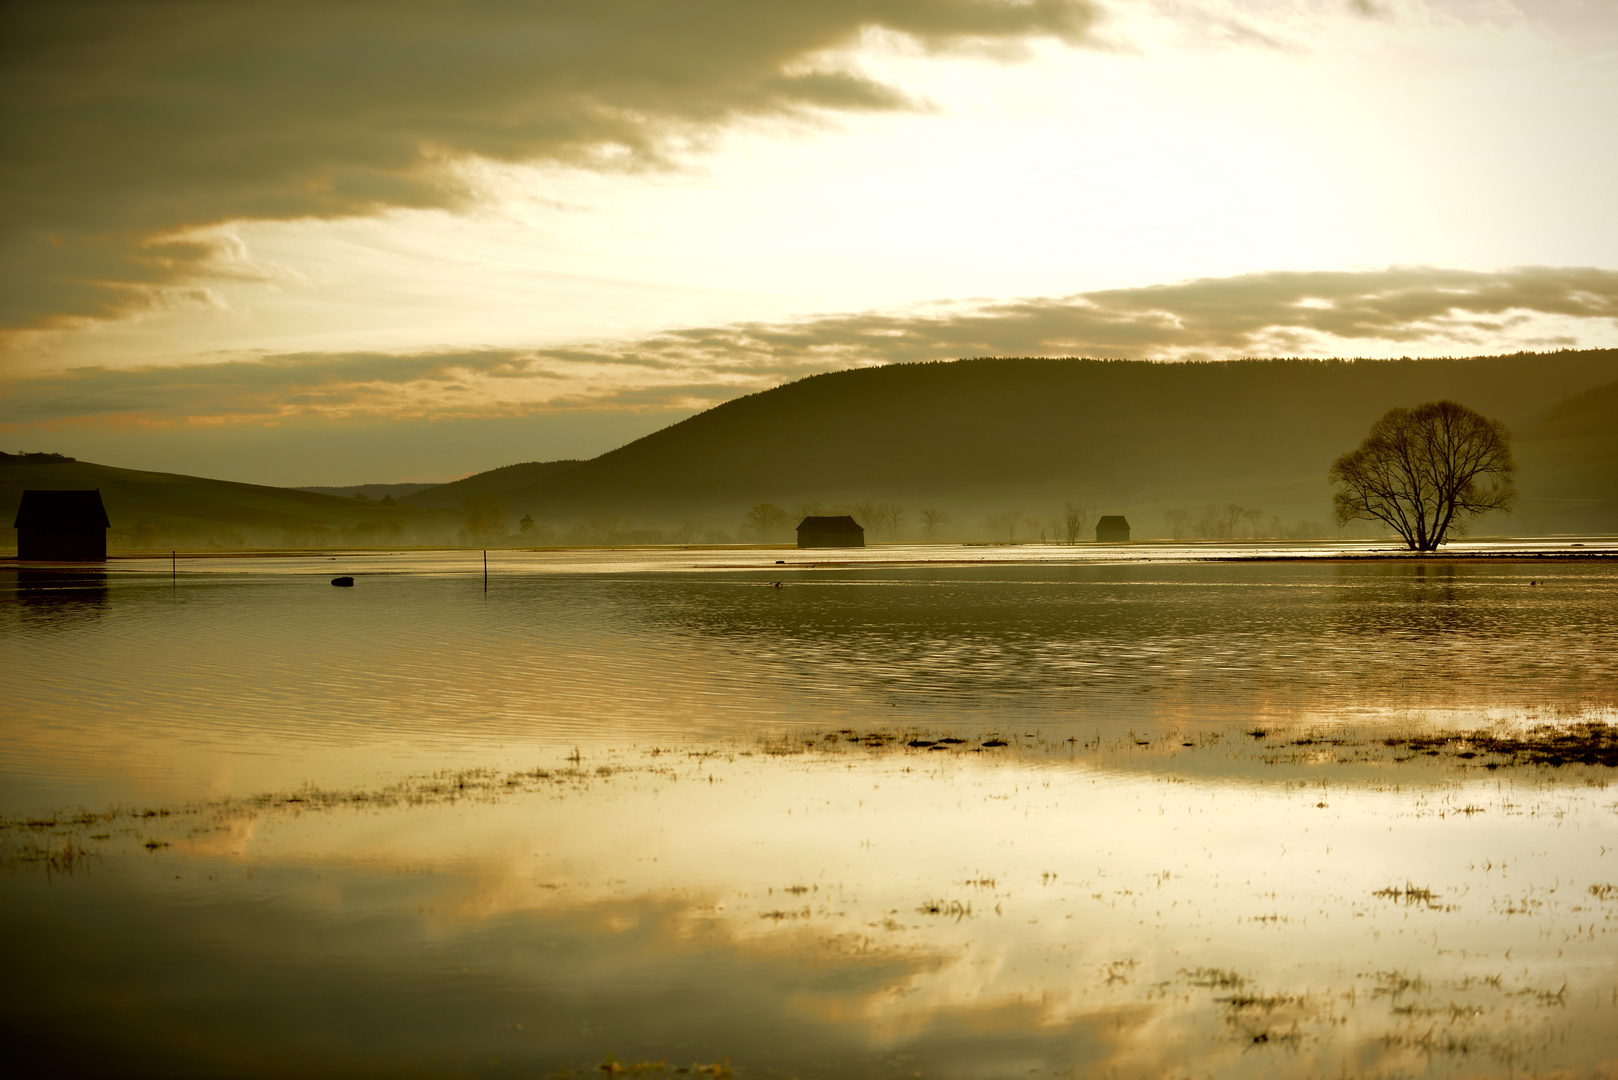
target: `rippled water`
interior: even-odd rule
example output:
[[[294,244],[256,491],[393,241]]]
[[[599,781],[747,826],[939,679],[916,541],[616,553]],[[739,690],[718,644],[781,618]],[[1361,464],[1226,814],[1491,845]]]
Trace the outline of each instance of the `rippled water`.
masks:
[[[231,563],[184,575],[124,573],[65,583],[53,575],[16,579],[0,599],[8,737],[0,753],[1,813],[64,802],[238,794],[291,783],[372,783],[387,773],[480,761],[515,761],[521,751],[580,742],[754,736],[784,725],[831,727],[878,724],[1037,728],[1047,734],[1116,736],[1131,728],[1322,722],[1458,723],[1609,710],[1618,698],[1618,576],[1608,564],[1149,561],[797,568],[748,552],[755,568],[691,573],[682,554],[663,556],[662,568],[608,573],[573,556],[498,564],[485,592],[478,564],[430,562],[418,573],[365,571],[388,558],[272,564],[262,573]],[[332,568],[359,572],[355,589],[331,588]]]
[[[68,1075],[603,1075],[616,1059],[651,1076],[730,1059],[736,1076],[1444,1075],[1594,1072],[1616,1060],[1618,814],[1604,766],[1529,766],[1456,746],[1435,757],[1384,745],[1384,736],[1613,719],[1618,708],[1618,566],[1546,559],[1353,561],[1364,545],[1283,561],[1196,561],[1191,550],[927,549],[870,549],[840,563],[805,566],[798,552],[494,554],[486,591],[480,557],[463,553],[180,562],[127,561],[102,574],[0,571],[0,856],[0,931],[33,979],[0,992],[0,1026],[31,1047],[23,1060]]]

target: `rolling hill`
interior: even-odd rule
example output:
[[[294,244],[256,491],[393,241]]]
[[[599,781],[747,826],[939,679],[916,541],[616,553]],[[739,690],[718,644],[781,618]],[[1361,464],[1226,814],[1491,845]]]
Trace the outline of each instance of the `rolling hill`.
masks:
[[[1618,532],[1618,349],[1444,360],[1358,361],[1262,360],[1200,364],[1034,359],[986,359],[870,368],[819,375],[734,400],[588,461],[527,462],[396,497],[394,503],[27,456],[0,455],[0,510],[7,526],[24,487],[100,487],[114,522],[113,547],[455,543],[466,511],[481,494],[504,504],[508,523],[531,513],[539,528],[513,541],[638,542],[735,536],[750,506],[769,501],[788,511],[888,503],[907,508],[912,536],[922,506],[952,514],[956,538],[988,538],[987,517],[1013,511],[1035,518],[1030,536],[1068,501],[1131,517],[1137,538],[1167,535],[1166,513],[1212,505],[1252,507],[1302,533],[1320,535],[1331,516],[1326,469],[1389,408],[1448,396],[1507,423],[1515,434],[1521,504],[1515,518],[1481,522],[1479,532]],[[499,543],[499,528],[477,542]]]
[[[425,483],[382,483],[335,486],[300,486],[296,490],[343,497],[362,495],[369,499],[380,501],[387,498],[395,499],[431,488],[439,485]]]
[[[425,488],[399,497],[398,501],[409,505],[427,508],[460,509],[467,498],[473,494],[500,495],[546,480],[581,463],[575,460],[559,460],[547,462],[530,462],[511,465],[489,470],[448,483]]]
[[[734,527],[749,506],[766,501],[788,508],[884,501],[915,507],[937,504],[960,521],[1010,509],[1049,514],[1068,500],[1139,516],[1138,533],[1160,535],[1165,509],[1237,502],[1286,518],[1329,520],[1328,464],[1356,444],[1387,408],[1449,397],[1503,420],[1520,435],[1522,507],[1519,517],[1498,529],[1618,529],[1618,505],[1611,497],[1612,458],[1602,458],[1602,435],[1614,422],[1611,397],[1589,392],[1618,378],[1618,349],[1449,360],[1357,361],[1265,360],[1199,364],[1033,359],[990,359],[881,367],[818,375],[726,403],[580,465],[504,494],[512,511],[556,524],[611,515],[641,521],[722,520]]]
[[[1517,455],[1523,474],[1518,486],[1532,502],[1525,508],[1538,530],[1548,532],[1591,531],[1618,531],[1618,381],[1578,393],[1551,408],[1538,422],[1525,429],[1517,439]]]
[[[459,516],[407,506],[385,506],[374,501],[182,475],[123,469],[48,455],[0,455],[0,519],[5,527],[5,542],[15,545],[15,531],[10,528],[24,489],[99,488],[113,526],[109,534],[110,548],[371,545],[447,542],[459,526]]]

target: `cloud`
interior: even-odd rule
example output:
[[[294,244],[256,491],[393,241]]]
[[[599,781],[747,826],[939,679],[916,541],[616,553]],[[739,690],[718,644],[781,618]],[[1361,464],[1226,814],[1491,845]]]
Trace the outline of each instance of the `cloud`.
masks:
[[[235,357],[181,365],[81,368],[0,384],[0,426],[98,419],[142,424],[276,422],[292,418],[476,418],[574,410],[643,411],[705,408],[726,399],[814,373],[858,366],[994,355],[1121,357],[1170,361],[1262,355],[1373,355],[1397,352],[1471,354],[1557,347],[1618,339],[1618,270],[1532,267],[1493,272],[1408,268],[1353,272],[1274,272],[909,313],[853,313],[784,324],[745,323],[674,330],[639,340],[547,349],[475,349],[402,354],[367,352]]]
[[[603,169],[663,168],[693,144],[740,120],[914,107],[904,90],[858,72],[835,58],[873,30],[901,36],[932,52],[1003,47],[1042,37],[1088,44],[1099,13],[1092,0],[684,0],[483,0],[477,3],[245,0],[216,4],[163,0],[43,1],[0,4],[0,258],[9,286],[0,296],[0,327],[38,326],[69,317],[112,317],[150,304],[161,291],[209,272],[222,256],[196,229],[238,219],[340,218],[400,208],[458,208],[477,198],[463,165],[470,160],[547,161]]]
[[[792,377],[810,368],[990,355],[1126,357],[1162,360],[1219,359],[1247,355],[1335,355],[1369,344],[1433,345],[1477,352],[1514,346],[1503,331],[1518,321],[1544,315],[1582,323],[1618,321],[1618,272],[1591,268],[1526,268],[1497,272],[1394,267],[1383,271],[1273,272],[983,305],[938,315],[875,313],[836,316],[783,325],[749,323],[675,331],[638,343],[622,355],[655,356],[669,362]],[[1560,337],[1532,343],[1553,347],[1572,343]]]

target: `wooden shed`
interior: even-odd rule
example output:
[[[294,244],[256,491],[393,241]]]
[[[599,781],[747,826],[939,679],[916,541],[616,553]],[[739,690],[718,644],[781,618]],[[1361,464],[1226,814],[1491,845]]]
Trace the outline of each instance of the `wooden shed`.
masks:
[[[1130,538],[1130,527],[1125,517],[1120,515],[1107,515],[1100,518],[1096,524],[1096,542],[1128,542]]]
[[[851,547],[865,547],[863,527],[850,515],[836,516],[808,516],[797,526],[798,548]]]
[[[23,492],[14,525],[18,533],[18,559],[31,561],[106,561],[106,532],[110,525],[99,491],[95,490],[28,490]]]

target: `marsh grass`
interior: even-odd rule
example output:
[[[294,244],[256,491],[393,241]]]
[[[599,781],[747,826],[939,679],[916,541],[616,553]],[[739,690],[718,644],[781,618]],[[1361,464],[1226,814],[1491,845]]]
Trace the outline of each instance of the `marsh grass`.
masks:
[[[1420,904],[1434,908],[1441,906],[1437,902],[1439,894],[1434,893],[1430,888],[1416,886],[1407,880],[1402,887],[1392,886],[1373,891],[1372,896],[1393,900],[1409,905]]]
[[[1216,1001],[1226,1004],[1232,1012],[1241,1012],[1246,1010],[1255,1009],[1271,1012],[1282,1006],[1294,1003],[1297,999],[1291,996],[1281,995],[1235,994],[1222,998],[1215,998]]]
[[[185,805],[68,812],[0,820],[0,859],[15,871],[33,868],[68,873],[121,834],[152,852],[175,843],[179,835],[163,835],[183,825],[193,838],[228,826],[231,821],[272,813],[304,814],[493,802],[537,792],[560,795],[623,779],[718,781],[707,765],[756,756],[836,759],[846,754],[913,757],[967,755],[1132,764],[1135,756],[1228,760],[1236,767],[1255,758],[1243,745],[1261,748],[1256,760],[1263,765],[1400,767],[1414,757],[1463,769],[1536,768],[1546,777],[1560,774],[1559,766],[1583,766],[1575,775],[1583,782],[1606,783],[1600,774],[1618,765],[1618,726],[1603,720],[1561,725],[1539,725],[1521,732],[1475,731],[1359,738],[1341,731],[1306,733],[1279,743],[1271,730],[1252,729],[1253,742],[1227,739],[1228,731],[1205,732],[1191,741],[1175,736],[1153,742],[1130,734],[1116,743],[1032,732],[1010,739],[992,730],[968,737],[909,727],[779,734],[727,745],[684,749],[656,746],[636,750],[641,761],[614,750],[605,763],[589,763],[577,749],[559,766],[506,771],[489,768],[445,770],[374,788],[305,788]],[[1436,896],[1408,883],[1374,892],[1373,896],[1436,907]],[[1448,812],[1469,817],[1486,812],[1485,807],[1471,803]],[[992,878],[964,882],[977,888],[993,888]]]
[[[1269,727],[1250,727],[1240,732],[1247,740],[1233,740],[1231,731],[1188,732],[1178,729],[1152,736],[1131,731],[1112,741],[1032,734],[1016,737],[993,731],[970,736],[946,734],[910,726],[864,730],[846,728],[828,732],[793,733],[760,739],[759,751],[774,757],[849,752],[933,756],[941,752],[1077,758],[1084,754],[1099,764],[1118,762],[1134,766],[1153,760],[1257,762],[1262,765],[1346,766],[1380,768],[1424,761],[1434,766],[1486,770],[1582,766],[1603,772],[1618,767],[1618,722],[1584,719],[1560,723],[1539,722],[1516,731],[1501,727],[1400,734],[1335,728],[1288,733]],[[1475,803],[1455,811],[1469,816],[1486,811]]]
[[[1446,752],[1461,760],[1471,761],[1488,754],[1493,760],[1484,762],[1482,767],[1492,769],[1507,765],[1539,765],[1559,767],[1571,764],[1595,765],[1609,768],[1618,767],[1618,725],[1601,721],[1584,721],[1562,726],[1538,725],[1520,733],[1481,731],[1388,737],[1381,741],[1386,747],[1433,755]]]
[[[1248,980],[1235,971],[1213,968],[1198,968],[1194,969],[1180,969],[1179,974],[1185,976],[1190,986],[1209,989],[1238,989],[1246,985]]]
[[[1421,976],[1407,976],[1402,971],[1380,971],[1374,976],[1376,983],[1372,991],[1373,998],[1385,996],[1397,1000],[1406,993],[1424,993],[1428,985]]]
[[[1570,1006],[1567,980],[1556,988],[1508,985],[1503,974],[1471,975],[1434,985],[1424,974],[1393,970],[1360,973],[1346,986],[1326,993],[1265,991],[1254,987],[1252,979],[1231,968],[1201,967],[1182,969],[1176,974],[1189,986],[1214,992],[1210,1000],[1224,1009],[1223,1021],[1231,1039],[1246,1052],[1269,1047],[1291,1050],[1330,1040],[1332,1032],[1351,1022],[1366,1001],[1383,1004],[1386,1027],[1373,1037],[1387,1051],[1405,1051],[1419,1057],[1478,1055],[1514,1068],[1532,1048],[1532,1022],[1523,1006],[1549,1011],[1565,1010]],[[1401,897],[1409,890],[1420,900],[1426,889],[1395,890]],[[1402,1070],[1374,1075],[1407,1075]]]
[[[1342,1041],[1344,1026],[1415,1061],[1427,1054],[1522,1062],[1533,1049],[1520,1033],[1565,1009],[1577,1024],[1580,990],[1552,985],[1505,985],[1500,974],[1473,974],[1461,981],[1444,981],[1455,961],[1441,961],[1426,973],[1381,971],[1313,985],[1277,982],[1290,976],[1215,966],[1188,967],[1169,978],[1149,954],[1144,960],[1082,961],[1091,990],[1114,1000],[1187,998],[1227,1049],[1282,1059],[1283,1052]],[[494,803],[532,793],[547,799],[629,783],[661,791],[660,784],[711,780],[717,762],[764,761],[770,752],[756,742],[690,750],[665,746],[566,756],[559,767],[448,770],[374,788],[324,789],[312,787],[189,806],[141,807],[98,813],[79,811],[0,822],[0,848],[14,869],[72,873],[97,854],[94,842],[116,839],[127,848],[185,847],[182,837],[229,826],[237,818],[343,813],[362,819],[378,808],[447,807],[472,803]],[[940,941],[999,926],[997,897],[984,894],[1006,883],[1008,897],[1030,884],[1057,885],[1057,873],[1037,863],[991,876],[970,862],[916,891],[924,897],[908,927],[899,924],[900,910],[866,926]],[[944,740],[911,728],[883,741],[851,730],[816,735],[809,750],[799,732],[792,737],[794,759],[767,767],[835,770],[862,759],[885,760],[892,772],[924,770],[920,762],[940,744],[960,754],[982,751],[990,733]],[[760,938],[806,940],[820,933],[836,895],[793,867],[773,879],[772,900],[742,908]],[[1365,905],[1362,884],[1354,908],[1381,907],[1371,916],[1442,923],[1424,910],[1455,911],[1443,902],[1464,894],[1463,884],[1445,879],[1447,896],[1407,879],[1371,893],[1386,905]],[[666,1060],[608,1059],[596,1065],[587,1043],[578,1064],[561,1076],[731,1076],[729,1064],[672,1066]],[[1064,737],[1033,738],[1019,732],[1012,747],[974,761],[1076,758],[1099,751]],[[1618,898],[1618,885],[1580,883],[1585,911]],[[1494,915],[1539,914],[1539,899],[1519,893],[1517,899],[1495,901]],[[1198,754],[1251,746],[1237,732],[1199,739]],[[1281,934],[1289,917],[1266,907],[1236,912]],[[1299,737],[1306,747],[1343,745],[1351,740],[1336,734]],[[1457,794],[1448,812],[1469,817],[1482,809]],[[1323,783],[1316,777],[1297,782],[1313,804]],[[1160,740],[1149,754],[1178,755],[1177,739]],[[1418,793],[1419,813],[1433,813],[1443,800]],[[1145,879],[1160,886],[1183,875],[1164,870]],[[1491,914],[1475,891],[1466,915]],[[1503,796],[1488,807],[1504,817],[1512,804]],[[963,887],[978,903],[948,898]],[[1199,959],[1229,964],[1231,956],[1207,955]],[[1414,906],[1417,912],[1388,911],[1392,904]],[[1135,754],[1133,738],[1119,753]],[[1077,880],[1063,867],[1063,883]]]
[[[605,1055],[603,1061],[587,1072],[595,1072],[609,1077],[630,1076],[660,1076],[685,1075],[714,1078],[714,1080],[731,1080],[735,1075],[729,1058],[708,1064],[694,1063],[687,1066],[670,1066],[665,1058],[656,1061],[644,1060],[632,1063],[620,1061],[610,1052]],[[553,1075],[560,1079],[576,1074],[564,1071]]]
[[[808,919],[812,917],[812,911],[808,905],[800,909],[790,910],[778,909],[759,913],[760,919],[778,922],[789,920]]]
[[[575,754],[566,768],[536,768],[511,773],[485,768],[445,771],[407,779],[378,788],[326,789],[310,785],[296,790],[162,808],[119,808],[96,813],[85,812],[0,821],[0,861],[15,871],[34,869],[68,873],[102,852],[86,843],[102,844],[121,836],[132,838],[138,847],[152,853],[176,845],[179,835],[160,835],[156,830],[183,828],[187,837],[204,836],[242,820],[272,814],[304,814],[430,807],[468,802],[491,803],[526,793],[580,791],[622,776],[641,776],[671,782],[680,778],[674,767],[658,764],[604,764],[586,768]],[[101,826],[110,831],[88,831]]]
[[[940,916],[953,919],[957,922],[972,916],[972,906],[970,901],[965,901],[941,899],[927,899],[916,909],[917,913],[932,916]]]
[[[41,870],[50,875],[60,874],[71,875],[85,868],[88,861],[99,857],[97,852],[79,843],[71,836],[48,835],[42,838],[28,837],[19,842],[0,847],[0,859],[14,872],[26,869]]]

